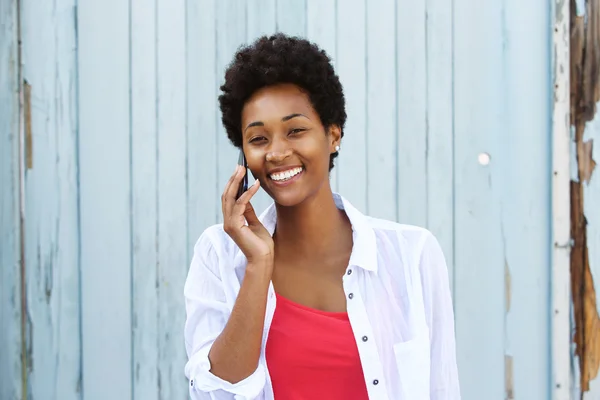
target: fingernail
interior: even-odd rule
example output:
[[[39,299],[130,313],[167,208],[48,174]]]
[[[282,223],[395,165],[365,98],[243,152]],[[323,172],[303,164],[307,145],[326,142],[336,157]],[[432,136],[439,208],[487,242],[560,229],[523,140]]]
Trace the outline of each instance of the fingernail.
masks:
[[[254,185],[258,185],[260,183],[258,179],[256,179],[254,183]]]

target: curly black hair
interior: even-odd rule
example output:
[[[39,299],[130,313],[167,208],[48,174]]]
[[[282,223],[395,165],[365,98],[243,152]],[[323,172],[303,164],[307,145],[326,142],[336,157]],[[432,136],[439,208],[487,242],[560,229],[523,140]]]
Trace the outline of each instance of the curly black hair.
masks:
[[[223,124],[230,140],[234,146],[241,148],[242,144],[241,114],[244,105],[254,92],[263,87],[281,83],[292,83],[307,92],[312,105],[318,114],[325,129],[333,125],[339,125],[343,137],[344,125],[347,117],[345,109],[345,100],[342,86],[326,52],[313,43],[301,38],[278,34],[260,37],[251,44],[239,48],[225,73],[225,82],[220,88],[222,93],[219,97],[219,101]],[[333,160],[339,154],[335,151],[330,158],[330,171],[333,167]]]

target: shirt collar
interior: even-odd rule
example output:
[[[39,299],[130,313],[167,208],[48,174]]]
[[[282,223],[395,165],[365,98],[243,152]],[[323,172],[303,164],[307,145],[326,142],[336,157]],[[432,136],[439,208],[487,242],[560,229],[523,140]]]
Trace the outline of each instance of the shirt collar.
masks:
[[[375,233],[373,229],[370,225],[367,217],[359,211],[346,199],[337,193],[333,193],[334,200],[337,208],[345,211],[352,226],[353,234],[353,247],[349,264],[352,266],[357,266],[369,271],[377,272],[377,250]],[[274,232],[277,218],[275,206],[273,202],[259,217],[260,220],[272,236]]]

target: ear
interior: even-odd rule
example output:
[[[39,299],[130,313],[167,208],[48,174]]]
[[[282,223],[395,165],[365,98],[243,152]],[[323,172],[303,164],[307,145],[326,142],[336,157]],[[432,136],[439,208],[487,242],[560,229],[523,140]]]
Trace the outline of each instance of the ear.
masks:
[[[336,146],[340,146],[341,140],[341,128],[337,125],[331,125],[328,130],[328,137],[330,149],[330,153],[335,153],[336,151]]]

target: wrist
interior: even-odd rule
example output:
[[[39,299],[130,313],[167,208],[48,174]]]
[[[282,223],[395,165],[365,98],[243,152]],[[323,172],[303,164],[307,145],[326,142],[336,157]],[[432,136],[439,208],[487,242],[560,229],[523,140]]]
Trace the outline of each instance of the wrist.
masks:
[[[252,277],[253,279],[266,280],[268,283],[271,279],[273,268],[273,260],[266,259],[262,260],[257,260],[249,261],[246,267],[246,276]]]

